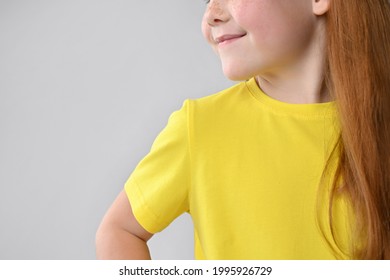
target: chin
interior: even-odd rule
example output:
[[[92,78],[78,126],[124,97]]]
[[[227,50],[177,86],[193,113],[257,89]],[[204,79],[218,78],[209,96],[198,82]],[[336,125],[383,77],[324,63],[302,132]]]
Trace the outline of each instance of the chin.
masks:
[[[243,81],[248,80],[254,76],[247,74],[234,72],[228,71],[223,70],[224,74],[229,80],[236,81]]]
[[[222,69],[225,76],[226,77],[230,80],[235,81],[243,81],[248,80],[255,76],[256,71],[253,71],[254,69],[247,68],[237,64],[238,63],[230,63],[232,64],[226,63],[222,63]]]

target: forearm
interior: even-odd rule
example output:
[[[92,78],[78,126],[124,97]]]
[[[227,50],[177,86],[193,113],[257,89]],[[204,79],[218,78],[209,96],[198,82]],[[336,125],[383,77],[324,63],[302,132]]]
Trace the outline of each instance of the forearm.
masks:
[[[96,237],[96,254],[98,259],[123,259],[146,260],[151,258],[150,256],[149,249],[145,241],[138,237],[122,229],[106,227],[103,227],[98,230]]]

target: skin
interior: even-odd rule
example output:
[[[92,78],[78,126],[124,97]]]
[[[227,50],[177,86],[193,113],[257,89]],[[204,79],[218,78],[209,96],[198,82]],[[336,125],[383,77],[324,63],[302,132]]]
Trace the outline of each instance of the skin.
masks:
[[[327,94],[323,89],[324,57],[325,49],[325,20],[323,16],[328,10],[330,0],[215,0],[211,0],[208,4],[202,22],[202,30],[205,38],[221,59],[222,67],[225,75],[231,80],[245,80],[255,76],[259,85],[267,95],[279,100],[290,103],[313,103],[329,101]],[[232,35],[243,36],[237,39],[220,43],[218,39],[224,35]]]
[[[328,11],[330,0],[211,0],[206,9],[202,24],[203,33],[206,39],[219,56],[221,60],[224,73],[229,78],[235,80],[243,80],[254,77],[265,93],[274,98],[288,103],[306,103],[323,102],[328,100],[327,91],[323,89],[324,19],[323,15]],[[126,194],[123,190],[107,212],[102,221],[96,234],[96,251],[98,259],[150,259],[150,253],[146,242],[154,235],[147,231],[137,222]],[[233,35],[238,38],[232,40],[225,40],[224,35]]]
[[[152,236],[152,234],[146,231],[137,221],[132,211],[131,206],[126,195],[125,191],[122,191],[109,209],[103,219],[96,234],[96,251],[97,259],[114,259],[119,260],[123,259],[144,260],[151,259],[150,254],[146,243]]]

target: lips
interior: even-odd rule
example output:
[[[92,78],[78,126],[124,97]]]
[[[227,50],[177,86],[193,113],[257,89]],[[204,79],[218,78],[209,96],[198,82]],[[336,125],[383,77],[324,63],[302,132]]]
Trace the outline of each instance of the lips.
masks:
[[[217,37],[214,41],[218,44],[225,43],[226,43],[233,40],[238,39],[246,35],[247,34],[228,34]]]

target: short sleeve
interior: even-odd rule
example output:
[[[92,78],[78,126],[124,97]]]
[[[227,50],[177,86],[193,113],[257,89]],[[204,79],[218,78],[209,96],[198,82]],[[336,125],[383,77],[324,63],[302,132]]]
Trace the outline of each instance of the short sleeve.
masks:
[[[188,200],[188,196],[190,185],[190,162],[188,132],[188,105],[189,101],[185,101],[181,109],[173,113],[170,117],[167,125],[156,138],[148,155],[141,160],[125,184],[125,190],[131,204],[133,212],[138,222],[148,231],[154,233],[161,231],[166,227],[177,217],[189,210]]]

